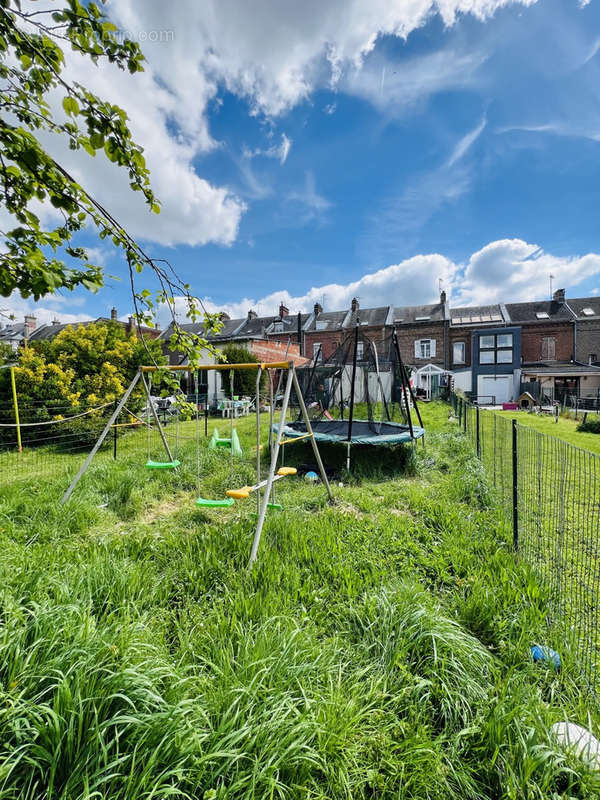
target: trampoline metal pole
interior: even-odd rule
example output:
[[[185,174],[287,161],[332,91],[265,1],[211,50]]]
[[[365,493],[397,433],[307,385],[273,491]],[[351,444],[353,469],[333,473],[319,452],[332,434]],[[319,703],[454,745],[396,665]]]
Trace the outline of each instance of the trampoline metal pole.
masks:
[[[352,369],[349,416],[347,444],[347,470],[350,471],[350,452],[354,410],[355,384],[358,340],[360,320],[357,318],[355,330]]]

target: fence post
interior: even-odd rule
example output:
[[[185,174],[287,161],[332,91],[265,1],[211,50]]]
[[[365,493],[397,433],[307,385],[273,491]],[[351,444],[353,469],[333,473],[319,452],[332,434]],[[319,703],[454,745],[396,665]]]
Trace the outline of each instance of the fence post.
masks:
[[[14,413],[16,425],[18,452],[22,452],[22,447],[21,432],[19,414],[18,399],[15,380],[14,366],[10,367],[11,384],[13,400]]]
[[[466,400],[463,400],[463,430],[466,434],[467,428],[467,404]]]
[[[513,513],[513,546],[516,551],[519,547],[518,512],[518,465],[517,442],[517,420],[512,418],[512,491]]]
[[[478,457],[481,457],[480,438],[480,409],[478,405],[476,408],[476,452]]]
[[[117,424],[118,416],[115,420],[113,427],[113,459],[117,461]],[[114,404],[114,411],[116,412],[117,407],[118,403],[117,399],[115,399]]]

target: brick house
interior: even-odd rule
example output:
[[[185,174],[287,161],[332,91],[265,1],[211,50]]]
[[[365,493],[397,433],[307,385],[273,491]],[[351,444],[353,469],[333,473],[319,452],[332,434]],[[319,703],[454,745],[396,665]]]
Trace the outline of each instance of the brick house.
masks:
[[[555,292],[552,300],[517,303],[508,303],[506,307],[512,323],[522,326],[522,360],[524,364],[553,361],[569,362],[575,359],[574,336],[574,316],[565,299],[564,290],[560,289]]]
[[[313,313],[305,324],[303,353],[307,358],[325,360],[331,357],[343,341],[347,333],[344,323],[348,316],[348,311],[324,312],[321,305],[317,303],[314,307]]]
[[[393,307],[393,312],[391,320],[391,327],[396,329],[401,355],[404,362],[417,369],[427,364],[433,364],[446,370],[448,366],[448,334],[450,315],[445,292],[441,292],[439,303],[426,305]]]
[[[575,360],[582,364],[600,364],[600,298],[596,297],[589,298],[577,298],[568,300],[568,305],[575,317]]]

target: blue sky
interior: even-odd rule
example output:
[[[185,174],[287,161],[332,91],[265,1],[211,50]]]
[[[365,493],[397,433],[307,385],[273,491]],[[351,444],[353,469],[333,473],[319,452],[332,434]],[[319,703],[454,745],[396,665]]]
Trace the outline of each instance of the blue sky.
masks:
[[[156,256],[166,256],[209,309],[223,308],[238,316],[251,307],[269,314],[283,298],[293,311],[310,308],[317,299],[330,308],[344,308],[355,293],[364,305],[417,303],[435,300],[440,278],[455,303],[532,299],[549,295],[549,275],[573,297],[600,291],[600,250],[597,219],[600,196],[600,17],[597,3],[551,0],[531,4],[484,0],[445,0],[434,7],[426,0],[312,3],[224,0],[199,4],[181,0],[176,11],[155,0],[120,0],[107,6],[116,21],[140,40],[150,65],[142,78],[130,79],[78,62],[71,66],[81,79],[128,109],[136,138],[144,145],[163,210],[158,222],[131,198],[113,167],[63,153],[69,164]],[[123,315],[130,310],[127,281],[112,281],[94,297],[81,292],[32,304],[14,296],[0,304],[19,315],[32,308],[44,322],[53,314],[63,321],[106,313],[114,303]],[[88,237],[110,274],[125,277],[120,257]],[[164,41],[150,41],[155,31],[165,32]]]

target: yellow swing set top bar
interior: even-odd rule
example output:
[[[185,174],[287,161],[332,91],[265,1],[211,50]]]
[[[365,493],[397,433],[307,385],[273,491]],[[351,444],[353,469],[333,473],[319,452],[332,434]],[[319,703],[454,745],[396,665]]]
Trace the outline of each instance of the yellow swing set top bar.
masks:
[[[288,362],[265,362],[259,363],[215,364],[199,365],[195,366],[191,365],[171,365],[141,366],[140,368],[143,373],[163,371],[186,371],[191,372],[217,370],[215,371],[242,370],[255,370],[259,368],[263,370],[270,369],[290,369],[294,367],[293,361]]]

